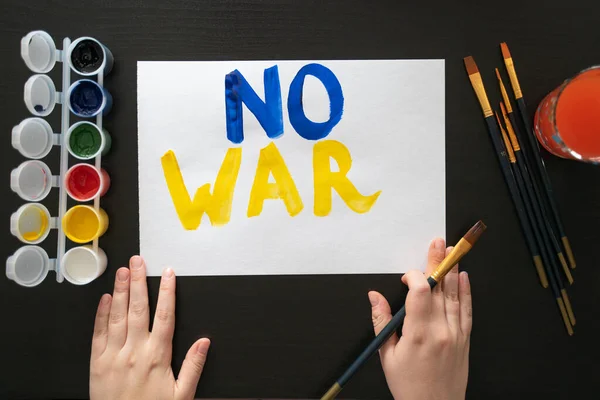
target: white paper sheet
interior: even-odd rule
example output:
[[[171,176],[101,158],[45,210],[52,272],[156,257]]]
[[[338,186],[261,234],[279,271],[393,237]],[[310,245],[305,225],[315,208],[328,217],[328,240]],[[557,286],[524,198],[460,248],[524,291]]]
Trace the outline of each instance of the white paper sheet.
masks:
[[[362,214],[352,211],[333,189],[331,213],[326,216],[314,216],[313,147],[317,142],[304,139],[293,128],[288,117],[287,102],[290,84],[300,69],[313,61],[152,62],[138,62],[138,122],[140,241],[141,254],[146,259],[149,275],[159,275],[165,266],[172,266],[177,275],[341,274],[374,273],[398,273],[417,268],[424,269],[429,241],[436,236],[445,237],[445,167],[444,60],[365,60],[361,61],[314,61],[330,69],[340,82],[344,98],[343,117],[325,139],[341,142],[351,154],[352,166],[347,176],[362,195],[382,192],[369,211]],[[210,183],[212,191],[227,148],[242,147],[242,159],[233,197],[230,220],[224,226],[213,226],[205,213],[197,230],[185,230],[179,219],[164,176],[160,158],[169,150],[174,151],[190,197],[204,184]],[[278,66],[283,108],[284,134],[275,140],[269,139],[253,114],[243,105],[244,139],[240,145],[233,144],[226,136],[224,81],[227,74],[237,69],[264,102],[263,71],[274,65]],[[291,218],[281,199],[266,199],[260,216],[247,217],[248,205],[260,151],[271,142],[275,143],[295,183],[304,207],[300,213]],[[304,83],[303,102],[306,116],[316,122],[328,121],[329,115],[329,97],[321,81],[309,75]],[[337,169],[336,163],[332,161],[332,172]]]

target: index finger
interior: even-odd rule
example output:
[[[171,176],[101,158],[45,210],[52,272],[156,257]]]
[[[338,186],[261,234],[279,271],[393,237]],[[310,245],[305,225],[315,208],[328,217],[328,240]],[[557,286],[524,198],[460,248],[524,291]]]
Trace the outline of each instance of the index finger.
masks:
[[[428,259],[426,268],[425,273],[426,276],[430,276],[434,272],[438,265],[442,262],[445,257],[446,245],[445,240],[441,238],[435,238],[430,244],[428,252]]]
[[[428,319],[431,312],[432,295],[430,286],[422,272],[417,270],[411,270],[402,277],[402,281],[408,285],[409,289],[405,304],[406,312],[406,319],[411,318],[411,320],[423,320]]]

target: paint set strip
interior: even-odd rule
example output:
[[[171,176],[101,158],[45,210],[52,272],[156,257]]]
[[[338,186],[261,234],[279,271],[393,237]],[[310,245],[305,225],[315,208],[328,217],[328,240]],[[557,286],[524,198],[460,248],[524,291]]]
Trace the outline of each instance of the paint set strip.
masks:
[[[101,166],[102,156],[107,154],[112,142],[110,134],[103,128],[102,119],[112,108],[112,97],[103,85],[104,76],[112,69],[114,58],[109,49],[96,39],[89,37],[80,37],[72,42],[68,37],[63,40],[63,50],[58,50],[52,37],[44,31],[32,31],[21,39],[21,55],[25,63],[34,74],[25,82],[24,99],[28,111],[35,116],[22,121],[12,130],[12,144],[27,160],[12,171],[10,182],[12,190],[27,202],[12,214],[10,224],[11,233],[26,245],[18,249],[6,262],[6,276],[25,288],[37,286],[44,280],[50,270],[55,270],[58,283],[65,280],[78,285],[88,284],[102,274],[107,267],[107,255],[98,245],[98,239],[106,232],[109,222],[108,214],[100,207],[100,199],[110,187],[110,176]],[[51,259],[46,251],[37,245],[45,240],[52,229],[58,229],[57,258]],[[60,146],[60,173],[53,176],[49,166],[41,160],[48,155],[54,146]],[[40,203],[50,194],[53,187],[58,188],[59,196],[58,216],[53,217],[47,207]],[[57,105],[62,106],[61,131],[57,134],[43,117],[50,115]],[[52,79],[46,74],[52,70],[57,62],[62,62],[62,91],[58,92]],[[67,195],[80,204],[93,201],[93,205],[78,204],[67,210]],[[73,243],[90,244],[71,248],[65,252],[67,236]],[[82,120],[70,126],[69,121],[71,113]],[[69,168],[69,154],[79,162]],[[71,84],[71,72],[80,77]]]

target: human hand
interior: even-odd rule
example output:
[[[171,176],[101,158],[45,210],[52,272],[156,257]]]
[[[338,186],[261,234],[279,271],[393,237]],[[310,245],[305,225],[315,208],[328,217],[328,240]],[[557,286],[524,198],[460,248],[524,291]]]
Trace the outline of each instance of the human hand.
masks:
[[[197,385],[205,363],[210,341],[205,338],[196,341],[189,350],[176,381],[171,367],[172,345],[175,317],[175,276],[173,270],[169,268],[163,272],[152,332],[149,332],[149,311],[145,263],[141,257],[135,256],[130,259],[130,268],[121,268],[117,271],[113,295],[105,294],[101,298],[96,317],[92,344],[90,368],[90,400],[170,399],[179,400],[194,398]]]
[[[403,276],[402,281],[410,287],[405,303],[406,315],[400,339],[395,333],[380,349],[380,358],[390,391],[396,400],[452,400],[465,399],[468,374],[469,343],[472,324],[472,307],[470,285],[467,272],[458,273],[458,265],[451,270],[440,284],[431,291],[426,277],[430,275],[451,249],[446,249],[444,239],[435,239],[430,246],[428,256],[428,263],[425,275],[419,271],[410,271]],[[368,294],[372,307],[372,318],[376,336],[392,318],[390,306],[387,301],[380,293],[372,291]]]

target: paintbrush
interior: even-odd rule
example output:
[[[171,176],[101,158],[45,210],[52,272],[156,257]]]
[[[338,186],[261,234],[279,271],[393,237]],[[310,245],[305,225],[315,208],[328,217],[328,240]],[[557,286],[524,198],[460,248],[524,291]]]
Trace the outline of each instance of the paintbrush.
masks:
[[[522,228],[526,243],[532,256],[534,265],[541,283],[544,288],[548,288],[548,283],[539,249],[534,238],[530,224],[528,219],[512,173],[506,151],[503,150],[503,146],[500,140],[500,133],[492,112],[479,71],[472,57],[466,57],[464,60],[473,88],[477,96],[484,114],[484,117],[488,126],[488,130],[499,159],[501,170],[503,174],[515,207],[518,218]]]
[[[572,335],[572,327],[576,322],[569,298],[562,282],[556,262],[552,255],[547,236],[544,236],[543,225],[539,218],[541,217],[539,210],[535,211],[535,202],[528,178],[527,171],[523,163],[521,151],[517,140],[513,133],[509,132],[508,136],[504,129],[496,112],[496,117],[508,155],[519,190],[522,196],[526,211],[529,216],[534,233],[541,249],[541,253],[547,275],[555,297],[559,296],[562,298],[569,320],[570,326],[565,320],[565,316],[561,310],[561,314],[569,335]],[[510,128],[510,122],[505,119],[508,123],[507,128]],[[539,225],[539,229],[535,222],[536,220]]]
[[[341,376],[323,396],[320,400],[330,400],[335,398],[345,385],[351,378],[366,362],[372,355],[376,353],[379,349],[400,326],[403,322],[406,315],[405,305],[393,317],[390,321],[382,330],[371,342]],[[431,289],[441,282],[446,274],[466,255],[485,230],[486,226],[482,221],[478,221],[459,241],[451,251],[437,267],[427,280]]]
[[[552,213],[556,225],[567,255],[571,268],[576,268],[576,263],[570,245],[570,243],[565,233],[564,229],[554,197],[551,183],[541,156],[539,146],[532,129],[530,120],[515,69],[513,60],[507,45],[504,41],[500,45],[505,64],[511,83],[516,100],[531,148],[531,152],[539,175],[544,185],[546,197]]]
[[[529,245],[534,247],[536,242],[532,240],[531,228],[524,210],[523,201],[517,187],[517,183],[514,176],[508,159],[509,155],[509,149],[505,147],[502,141],[499,127],[494,119],[481,76],[473,58],[470,56],[464,59],[465,65],[474,90],[477,96],[485,118],[490,136],[498,157],[504,177],[512,197],[520,221],[524,231],[528,233],[524,234]],[[557,285],[552,284],[551,287],[559,308],[562,318],[569,335],[573,335],[573,331],[565,307],[564,301],[558,289]],[[535,263],[538,274],[543,285],[548,284],[547,277],[541,262]],[[552,272],[547,265],[545,268]],[[539,261],[539,252],[536,257]]]
[[[554,230],[547,214],[543,196],[533,172],[531,159],[526,150],[521,152],[523,156],[523,162],[530,175],[535,197],[540,208],[541,213],[553,246],[563,268],[568,269],[567,263],[564,256],[560,245],[557,239],[557,234]],[[507,129],[510,135],[512,131],[517,137],[521,147],[524,148],[525,142],[523,137],[517,124],[513,113],[511,104],[500,74],[497,67],[495,70],[506,109],[504,109],[501,102],[502,113],[505,119],[507,115],[511,123],[507,125]],[[569,279],[570,273],[564,272],[572,285],[572,277]]]
[[[555,250],[558,249],[557,255],[569,284],[573,284],[573,278],[562,253],[560,246],[556,238],[549,222],[541,200],[540,194],[537,188],[537,183],[530,174],[529,170],[518,139],[513,128],[513,125],[508,117],[504,104],[500,101],[500,106],[508,133],[510,139],[510,143],[514,151],[517,163],[523,177],[524,182],[531,200],[532,207],[542,235],[543,240],[553,262],[554,260],[551,254],[551,241],[554,246]],[[502,128],[500,121],[499,126]]]

